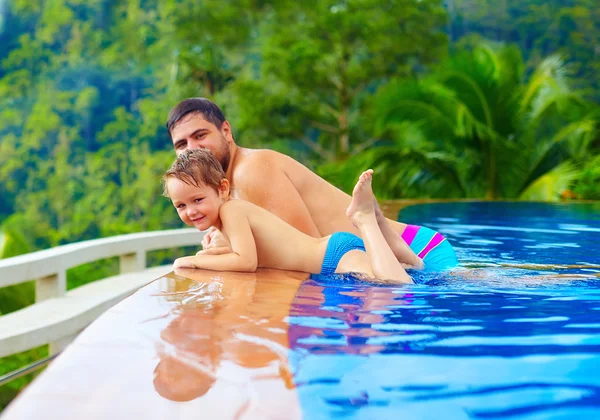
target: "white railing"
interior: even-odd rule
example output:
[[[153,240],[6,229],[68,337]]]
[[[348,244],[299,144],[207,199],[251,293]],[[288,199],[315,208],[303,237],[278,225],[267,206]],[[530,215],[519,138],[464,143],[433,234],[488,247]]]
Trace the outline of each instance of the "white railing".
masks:
[[[58,352],[79,332],[104,311],[121,299],[158,276],[169,271],[169,266],[146,270],[146,252],[185,246],[199,246],[204,234],[195,229],[180,229],[124,235],[81,242],[0,260],[0,288],[36,280],[36,304],[0,317],[0,357],[16,353],[49,343],[51,354]],[[120,257],[120,275],[96,281],[71,290],[66,291],[66,273],[68,269],[87,263],[116,256]]]

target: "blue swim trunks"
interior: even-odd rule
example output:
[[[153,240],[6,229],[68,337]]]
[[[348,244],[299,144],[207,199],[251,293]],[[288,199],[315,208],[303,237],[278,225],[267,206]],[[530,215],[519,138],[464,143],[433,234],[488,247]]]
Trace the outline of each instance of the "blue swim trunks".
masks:
[[[356,235],[346,232],[337,232],[332,234],[329,240],[323,262],[320,275],[330,275],[335,273],[338,264],[342,257],[348,252],[352,250],[357,250],[366,251],[363,240]]]
[[[422,226],[408,225],[402,234],[402,238],[418,256],[422,259],[425,265],[424,271],[444,271],[458,266],[458,261],[454,249],[445,237],[439,233],[429,228]]]

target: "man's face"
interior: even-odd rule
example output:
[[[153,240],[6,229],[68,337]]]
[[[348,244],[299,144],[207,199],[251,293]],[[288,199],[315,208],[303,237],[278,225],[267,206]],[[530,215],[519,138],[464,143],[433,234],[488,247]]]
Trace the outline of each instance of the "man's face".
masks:
[[[212,123],[204,119],[202,115],[197,113],[193,113],[186,116],[179,121],[171,131],[171,137],[177,156],[186,150],[191,149],[205,148],[209,149],[221,164],[224,171],[227,171],[230,161],[230,152],[229,145],[233,140],[229,123],[225,121],[220,130]]]

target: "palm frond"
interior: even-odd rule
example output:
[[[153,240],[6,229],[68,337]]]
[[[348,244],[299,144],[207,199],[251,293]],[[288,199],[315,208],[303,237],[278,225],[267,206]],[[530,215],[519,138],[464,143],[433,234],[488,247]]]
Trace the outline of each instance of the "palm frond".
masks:
[[[521,79],[525,65],[520,48],[516,45],[505,45],[497,51],[497,60],[500,71],[497,77],[499,81],[499,86],[506,87],[513,89],[521,83]]]
[[[449,83],[453,79],[457,79],[463,82],[472,92],[478,100],[480,109],[482,110],[485,117],[485,122],[488,126],[493,127],[492,110],[484,92],[478,84],[470,75],[463,72],[452,71],[445,74],[442,80]]]
[[[432,80],[420,81],[401,81],[393,80],[379,89],[374,98],[370,117],[374,122],[376,136],[383,136],[391,122],[400,121],[411,121],[415,122],[426,121],[431,125],[434,130],[453,133],[454,125],[454,120],[452,112],[456,105],[456,99],[453,92]]]
[[[518,199],[532,201],[559,201],[561,194],[572,186],[578,177],[580,172],[572,161],[565,161],[544,174],[535,180],[521,193]]]
[[[555,55],[543,60],[527,83],[523,82],[523,58],[517,47],[483,42],[471,50],[466,49],[450,58],[439,73],[421,81],[395,81],[382,86],[375,96],[371,111],[378,138],[385,144],[394,143],[386,152],[390,157],[373,152],[361,157],[390,175],[390,191],[409,192],[420,195],[420,188],[428,188],[429,194],[445,194],[437,188],[452,189],[461,196],[477,196],[482,194],[509,198],[534,196],[547,185],[558,185],[554,177],[561,173],[568,182],[572,177],[568,166],[556,166],[567,159],[582,162],[597,143],[600,117],[592,112],[596,107],[584,101],[581,96],[570,88],[568,81],[568,68],[560,56]],[[557,194],[548,192],[546,196],[556,198]],[[435,177],[449,177],[445,182]],[[439,159],[432,152],[441,152]]]
[[[554,98],[561,97],[569,93],[569,87],[566,79],[567,71],[564,61],[559,55],[551,55],[542,61],[533,74],[526,87],[521,102],[521,112],[530,114],[532,119],[541,111],[539,110],[547,106],[548,98]]]
[[[539,170],[542,163],[547,157],[550,152],[558,145],[562,143],[569,143],[573,144],[570,148],[575,150],[574,156],[580,153],[584,153],[587,148],[587,143],[591,141],[596,131],[596,126],[597,122],[592,120],[576,121],[562,128],[550,138],[542,142],[538,142],[536,146],[532,151],[531,159],[527,173],[523,179],[525,183],[528,183],[531,179]],[[522,185],[523,190],[527,184]]]
[[[483,141],[497,144],[505,140],[500,134],[496,132],[492,126],[478,120],[474,117],[466,106],[461,104],[457,107],[456,114],[456,134],[460,137],[474,137],[482,141]]]

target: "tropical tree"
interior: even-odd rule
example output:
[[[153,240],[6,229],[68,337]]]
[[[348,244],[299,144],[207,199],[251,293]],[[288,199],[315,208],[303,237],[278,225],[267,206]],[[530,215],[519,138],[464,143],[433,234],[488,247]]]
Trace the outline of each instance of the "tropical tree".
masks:
[[[521,0],[517,2],[490,0],[444,0],[449,15],[448,32],[451,42],[476,34],[488,39],[517,44],[523,53],[529,69],[535,67],[547,56],[558,53],[566,58],[572,72],[571,83],[579,89],[588,91],[598,99],[600,92],[600,57],[597,50],[600,40],[600,9],[596,0]]]
[[[579,198],[594,200],[600,200],[600,153],[597,153],[588,159],[581,170],[579,179],[574,188],[574,197]]]
[[[365,149],[372,145],[372,141],[363,129],[361,118],[367,101],[378,85],[393,77],[410,75],[444,55],[447,37],[442,32],[445,21],[445,13],[439,2],[434,0],[397,0],[382,2],[378,0],[324,1],[311,0],[302,2],[283,1],[263,12],[263,21],[257,28],[256,40],[251,51],[259,58],[248,62],[237,79],[222,94],[224,101],[231,104],[229,111],[245,141],[265,144],[277,139],[286,139],[297,149],[308,150],[309,156],[322,161],[332,161],[346,156],[356,149]]]
[[[381,146],[361,153],[345,166],[376,167],[387,182],[381,187],[388,196],[412,196],[509,198],[555,200],[578,179],[577,165],[586,159],[597,133],[598,117],[595,106],[587,103],[570,87],[564,62],[557,56],[550,56],[542,62],[528,80],[524,81],[522,57],[517,47],[482,43],[472,49],[466,49],[448,59],[433,76],[413,81],[393,81],[381,87],[372,102],[370,118],[373,122],[373,131],[380,139]],[[342,182],[347,175],[343,166],[339,171],[330,166],[320,169],[324,175]]]

